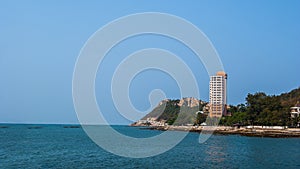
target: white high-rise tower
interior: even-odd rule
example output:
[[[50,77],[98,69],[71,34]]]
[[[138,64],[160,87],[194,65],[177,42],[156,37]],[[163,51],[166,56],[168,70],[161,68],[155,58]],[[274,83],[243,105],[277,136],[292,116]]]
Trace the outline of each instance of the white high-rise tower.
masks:
[[[221,71],[219,71],[215,76],[211,76],[210,79],[210,99],[209,101],[210,105],[209,116],[212,117],[221,117],[222,115],[226,115],[227,111],[227,95],[226,91],[227,75],[225,72]]]

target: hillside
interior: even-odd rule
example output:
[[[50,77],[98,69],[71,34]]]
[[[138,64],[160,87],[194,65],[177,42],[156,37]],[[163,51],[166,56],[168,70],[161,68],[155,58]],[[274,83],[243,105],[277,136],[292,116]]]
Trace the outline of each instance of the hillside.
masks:
[[[156,108],[155,108],[149,113],[144,117],[143,116],[142,120],[147,120],[145,119],[153,118],[157,120],[155,121],[166,121],[168,124],[179,125],[194,124],[196,120],[198,111],[203,109],[203,108],[207,103],[197,99],[193,98],[185,98],[181,99],[173,100],[168,99],[161,101]],[[180,110],[182,112],[179,114]]]
[[[262,92],[258,92],[254,94],[248,94],[246,98],[246,104],[240,104],[235,106],[231,104],[228,110],[233,116],[223,117],[220,122],[221,125],[260,125],[273,126],[277,125],[282,126],[293,126],[297,125],[300,121],[300,117],[292,119],[290,113],[290,107],[296,106],[300,106],[300,87],[289,92],[278,95],[267,95]],[[173,100],[168,99],[164,100],[159,103],[157,107],[144,117],[140,120],[148,121],[147,120],[151,119],[158,122],[160,121],[175,125],[200,124],[205,121],[208,112],[207,102],[202,101],[194,98],[185,98],[181,99]],[[204,107],[206,111],[199,113]],[[180,109],[181,113],[179,114]]]
[[[278,96],[280,99],[282,105],[285,106],[289,107],[294,106],[300,106],[300,87],[298,88],[293,90],[287,93],[284,93]]]

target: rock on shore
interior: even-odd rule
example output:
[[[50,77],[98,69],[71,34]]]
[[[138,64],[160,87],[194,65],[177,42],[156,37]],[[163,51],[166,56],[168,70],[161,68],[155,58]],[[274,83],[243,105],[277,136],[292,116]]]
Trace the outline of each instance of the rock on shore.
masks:
[[[241,127],[241,128],[225,126],[220,126],[216,127],[212,126],[175,126],[170,125],[166,126],[150,126],[145,129],[156,130],[160,130],[164,131],[168,130],[181,131],[198,132],[198,133],[202,132],[206,133],[206,132],[210,133],[213,132],[214,134],[231,135],[240,135],[244,136],[261,137],[286,138],[284,137],[300,137],[300,129],[298,128],[287,128],[279,129],[259,128],[253,128]]]

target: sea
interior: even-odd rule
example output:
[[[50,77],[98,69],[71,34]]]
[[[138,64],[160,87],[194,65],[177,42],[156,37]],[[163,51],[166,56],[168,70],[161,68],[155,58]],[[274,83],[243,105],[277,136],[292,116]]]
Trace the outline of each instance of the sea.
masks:
[[[101,168],[147,168],[151,169],[156,168],[181,168],[185,169],[192,168],[289,168],[300,168],[300,138],[272,138],[250,137],[235,135],[214,135],[205,142],[201,144],[199,142],[199,133],[189,133],[178,145],[166,152],[156,156],[144,158],[131,158],[118,156],[106,151],[93,142],[87,135],[80,126],[56,125],[26,124],[0,124],[0,169],[19,168],[33,169],[40,168],[82,168],[86,169]],[[141,129],[140,127],[119,126],[112,126],[117,130],[130,136],[135,136],[140,137],[159,134],[163,131]]]

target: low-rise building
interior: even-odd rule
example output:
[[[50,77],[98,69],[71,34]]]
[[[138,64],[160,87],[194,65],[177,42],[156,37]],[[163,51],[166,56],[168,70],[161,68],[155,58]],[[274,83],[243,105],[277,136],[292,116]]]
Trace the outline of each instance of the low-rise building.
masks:
[[[300,107],[291,107],[290,110],[291,116],[292,118],[299,117],[300,111]]]

